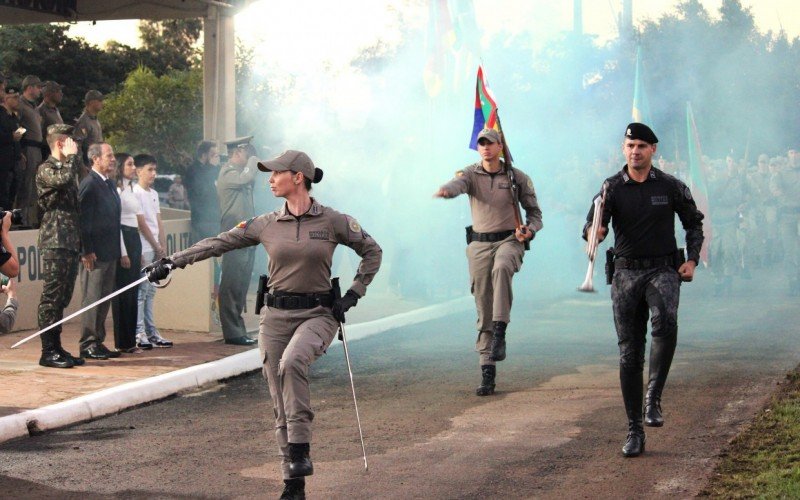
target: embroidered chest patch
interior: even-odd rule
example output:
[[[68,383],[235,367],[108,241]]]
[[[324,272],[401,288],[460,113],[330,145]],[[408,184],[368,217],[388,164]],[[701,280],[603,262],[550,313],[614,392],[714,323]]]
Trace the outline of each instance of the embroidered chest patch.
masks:
[[[316,240],[328,240],[329,238],[329,231],[327,230],[319,230],[315,231],[309,231],[309,239]]]
[[[667,205],[669,204],[669,200],[668,196],[664,195],[660,195],[662,196],[651,196],[651,205],[655,206],[662,205]]]

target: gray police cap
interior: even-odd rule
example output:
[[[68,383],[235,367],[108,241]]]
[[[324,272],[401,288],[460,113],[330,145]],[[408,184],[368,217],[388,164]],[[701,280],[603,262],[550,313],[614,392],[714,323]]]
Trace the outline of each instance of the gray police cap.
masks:
[[[275,158],[267,161],[258,163],[259,170],[266,172],[273,171],[277,172],[288,171],[300,172],[314,183],[320,182],[323,176],[323,171],[315,167],[309,156],[304,152],[293,150],[288,150]]]

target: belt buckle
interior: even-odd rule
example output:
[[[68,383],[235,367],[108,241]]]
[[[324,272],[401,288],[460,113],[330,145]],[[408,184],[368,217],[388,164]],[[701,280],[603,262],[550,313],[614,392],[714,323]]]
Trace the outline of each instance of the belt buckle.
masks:
[[[288,296],[283,298],[286,301],[287,309],[295,309],[299,308],[300,302],[300,297],[294,296]]]

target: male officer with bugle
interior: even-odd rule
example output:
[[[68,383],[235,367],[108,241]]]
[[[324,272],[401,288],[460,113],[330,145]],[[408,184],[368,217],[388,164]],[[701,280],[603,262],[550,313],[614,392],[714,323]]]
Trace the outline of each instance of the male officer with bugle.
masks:
[[[512,278],[521,268],[524,252],[535,235],[542,227],[542,218],[532,180],[522,171],[510,165],[510,156],[499,131],[492,129],[483,129],[477,136],[477,148],[482,160],[457,172],[455,178],[435,192],[433,197],[452,198],[464,193],[469,196],[473,226],[467,227],[467,253],[472,292],[476,301],[478,336],[476,344],[482,375],[481,384],[476,391],[477,396],[493,395],[495,388],[496,362],[506,359],[506,327],[509,322],[512,299]],[[526,218],[523,225],[518,204],[525,208]]]
[[[627,457],[637,456],[645,450],[645,435],[642,424],[643,373],[648,313],[651,321],[652,333],[649,367],[649,380],[644,412],[644,425],[660,428],[664,422],[661,411],[661,397],[677,343],[677,315],[681,281],[691,281],[698,261],[703,240],[702,223],[704,216],[697,208],[689,189],[682,181],[654,167],[652,161],[658,139],[649,127],[640,123],[632,123],[626,128],[622,150],[627,162],[621,171],[605,180],[606,196],[598,237],[599,242],[607,235],[609,221],[614,228],[614,246],[609,267],[612,280],[611,296],[620,352],[620,383],[630,431],[621,453]],[[674,231],[674,214],[679,217],[686,232],[688,260],[677,247]],[[582,234],[585,240],[594,216],[594,204],[589,212]]]

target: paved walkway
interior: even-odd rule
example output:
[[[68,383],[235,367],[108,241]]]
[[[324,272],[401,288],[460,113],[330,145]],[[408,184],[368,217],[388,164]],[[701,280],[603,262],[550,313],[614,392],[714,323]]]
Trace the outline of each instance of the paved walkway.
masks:
[[[221,333],[207,333],[167,330],[162,330],[161,334],[175,343],[173,348],[156,348],[136,354],[124,354],[119,358],[102,361],[87,360],[85,365],[67,369],[46,368],[39,365],[41,342],[35,338],[13,351],[10,346],[35,332],[35,330],[13,331],[0,339],[0,418],[60,403],[132,382],[136,382],[191,367],[195,367],[227,358],[255,348],[223,344]],[[375,294],[369,298],[368,306],[354,308],[348,315],[348,324],[373,324],[369,330],[382,331],[388,327],[380,324],[382,318],[419,309],[424,303],[412,300],[402,300],[391,294]],[[78,342],[80,334],[80,319],[75,319],[65,324],[62,334],[62,345],[74,355],[78,355]],[[244,315],[249,332],[257,331],[258,318],[253,315]],[[110,316],[106,326],[108,334],[106,346],[114,348],[113,331]]]

